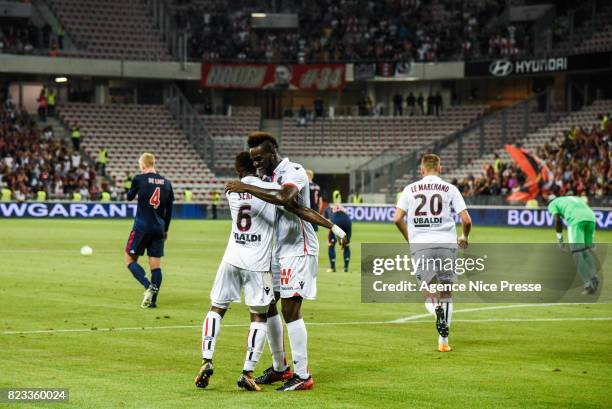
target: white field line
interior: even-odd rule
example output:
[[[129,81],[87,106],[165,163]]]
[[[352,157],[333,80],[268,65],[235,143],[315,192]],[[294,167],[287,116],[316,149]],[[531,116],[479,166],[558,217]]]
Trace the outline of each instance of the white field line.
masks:
[[[15,331],[3,331],[0,335],[17,335],[40,334],[71,333],[86,333],[125,331],[158,330],[185,329],[201,328],[201,325],[173,325],[170,326],[113,327],[105,328],[50,329]],[[486,322],[547,322],[570,321],[612,321],[612,317],[561,317],[557,318],[496,318],[474,319],[454,319],[453,322],[469,322],[473,323]],[[309,326],[329,326],[362,325],[400,324],[417,323],[431,323],[431,314],[417,314],[414,315],[389,321],[322,322],[315,322],[305,323]],[[472,308],[456,310],[454,313],[476,312],[481,311],[516,308],[525,308],[537,306],[568,305],[579,305],[583,303],[550,303],[548,304],[521,304]],[[248,324],[224,324],[224,328],[239,327],[248,327]]]

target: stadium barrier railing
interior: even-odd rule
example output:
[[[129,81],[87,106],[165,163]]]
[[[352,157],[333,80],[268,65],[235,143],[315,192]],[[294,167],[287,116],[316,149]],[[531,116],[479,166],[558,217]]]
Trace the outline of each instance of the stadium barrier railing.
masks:
[[[205,124],[199,116],[197,111],[182,93],[176,84],[173,83],[164,89],[164,103],[169,109],[172,115],[175,119],[179,127],[187,136],[189,140],[193,145],[200,156],[210,169],[215,172],[215,143]]]
[[[397,181],[404,178],[415,181],[419,175],[419,162],[422,155],[426,153],[432,153],[441,154],[445,149],[456,148],[456,162],[453,167],[458,168],[477,158],[484,156],[487,152],[485,142],[494,139],[500,148],[507,143],[515,142],[511,137],[511,130],[521,129],[519,139],[525,136],[529,130],[531,117],[534,112],[531,108],[537,103],[538,107],[537,111],[546,113],[544,125],[548,124],[554,117],[551,110],[552,92],[550,88],[510,107],[490,113],[463,129],[431,143],[426,144],[406,154],[398,154],[393,147],[388,149],[381,154],[352,171],[350,175],[350,186],[352,191],[367,193],[383,192],[387,193],[387,201],[392,202],[398,190]],[[478,141],[479,148],[476,156],[468,156],[463,147],[467,138]],[[499,136],[495,136],[488,133],[487,126],[496,122],[500,123],[501,132]],[[518,119],[518,123],[509,124],[507,119],[511,116]]]

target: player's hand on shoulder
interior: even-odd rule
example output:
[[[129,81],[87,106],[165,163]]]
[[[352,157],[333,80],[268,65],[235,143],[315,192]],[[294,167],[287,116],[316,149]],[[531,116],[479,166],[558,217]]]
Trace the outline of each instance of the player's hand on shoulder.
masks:
[[[239,193],[243,193],[247,191],[246,190],[247,185],[242,182],[238,180],[227,182],[225,190],[227,192]]]
[[[464,236],[463,235],[459,237],[457,241],[458,245],[461,249],[464,249],[468,247],[468,239]]]

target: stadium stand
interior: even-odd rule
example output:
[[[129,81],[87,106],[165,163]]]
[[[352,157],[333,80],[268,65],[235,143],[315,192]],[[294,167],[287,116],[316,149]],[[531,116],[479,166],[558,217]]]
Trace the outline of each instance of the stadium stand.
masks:
[[[528,135],[517,144],[534,153],[547,162],[547,166],[555,176],[555,182],[561,186],[564,193],[570,191],[578,195],[584,194],[600,198],[611,195],[612,187],[610,183],[612,179],[611,152],[610,148],[611,132],[609,124],[602,130],[600,117],[612,113],[612,100],[598,100],[592,104]],[[486,194],[506,194],[519,188],[522,177],[520,170],[513,165],[510,157],[503,148],[499,148],[495,152],[448,173],[446,178],[454,181],[463,191],[466,196]],[[504,165],[499,175],[495,174],[492,167],[495,160],[496,153]],[[571,129],[576,129],[576,136],[571,135]]]
[[[582,54],[608,51],[612,50],[612,4],[607,4],[604,2],[600,10],[597,11],[593,17],[585,18],[581,25],[570,32],[566,16],[559,17],[554,29],[556,40],[554,46],[554,55]]]
[[[295,118],[284,118],[283,122],[281,146],[285,154],[307,156],[374,156],[391,149],[395,152],[409,152],[421,146],[435,142],[465,127],[484,114],[488,107],[484,105],[467,105],[463,106],[451,106],[439,116],[365,117],[338,117],[318,120],[302,127]]]
[[[314,2],[285,1],[281,2],[249,1],[245,0],[233,2],[231,9],[218,2],[203,0],[180,1],[174,0],[176,25],[185,29],[191,35],[190,57],[196,60],[214,60],[218,59],[272,61],[303,61],[307,62],[392,59],[423,61],[434,61],[450,59],[464,59],[464,42],[470,42],[469,58],[485,56],[489,33],[484,32],[481,22],[489,20],[499,14],[505,5],[505,1],[487,1],[464,4],[460,2],[382,1],[349,0],[340,2],[329,0]],[[299,17],[299,29],[277,32],[253,30],[250,25],[251,12],[280,12],[297,13]]]
[[[71,56],[116,59],[167,61],[172,59],[165,45],[162,41],[160,32],[155,27],[144,2],[138,1],[108,0],[48,0],[54,13],[79,44],[85,44],[85,50],[66,52],[61,54]]]
[[[98,200],[101,190],[106,190],[110,187],[103,184],[97,185],[96,172],[66,140],[54,138],[51,128],[40,129],[24,109],[19,111],[8,98],[0,107],[0,187],[11,191],[11,199],[18,201],[41,199],[37,192],[44,192],[45,199],[71,200],[74,193],[78,193],[83,200]]]
[[[209,134],[212,136],[215,143],[215,172],[219,172],[225,174],[234,174],[234,159],[237,152],[245,149],[245,137],[251,132],[260,128],[261,116],[261,110],[257,107],[232,107],[230,115],[201,115],[200,117],[204,122]]]
[[[100,148],[104,147],[108,150],[109,158],[107,173],[120,186],[128,173],[134,174],[138,169],[137,160],[145,150],[157,155],[158,161],[156,166],[159,172],[172,181],[177,200],[182,200],[182,193],[187,187],[192,191],[194,200],[209,203],[212,191],[222,192],[226,181],[215,176],[200,157],[185,135],[178,129],[174,120],[165,106],[159,105],[103,105],[80,103],[71,103],[61,107],[59,114],[64,123],[70,125],[79,122],[83,138],[82,145],[85,152],[92,158],[96,157]]]

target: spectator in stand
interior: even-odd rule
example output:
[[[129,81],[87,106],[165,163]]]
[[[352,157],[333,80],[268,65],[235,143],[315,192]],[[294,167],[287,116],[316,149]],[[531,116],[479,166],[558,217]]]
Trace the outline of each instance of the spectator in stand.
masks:
[[[423,96],[422,92],[420,92],[417,98],[417,106],[419,110],[419,115],[423,115],[424,113],[424,104],[425,100]]]
[[[410,92],[408,96],[406,98],[406,102],[407,106],[408,114],[412,116],[415,115],[415,109],[416,99],[413,93],[414,92]]]
[[[439,91],[438,91],[434,97],[434,103],[435,111],[435,115],[438,116],[441,114],[443,105],[443,99]]]
[[[403,98],[401,94],[397,93],[396,93],[393,98],[394,107],[393,114],[395,116],[403,116]]]
[[[80,126],[77,121],[77,123],[74,123],[71,129],[71,138],[73,145],[74,150],[78,152],[80,149],[81,135]]]
[[[61,50],[65,49],[64,48],[64,43],[65,29],[63,25],[64,24],[60,24],[58,28],[57,36],[57,40],[58,48]]]
[[[47,110],[50,117],[54,117],[55,115],[56,99],[57,98],[56,91],[52,88],[50,88],[48,92],[47,100],[48,108]]]
[[[38,112],[39,120],[43,122],[46,122],[48,103],[46,92],[45,88],[43,87],[40,92],[39,96],[37,100],[38,106]]]

